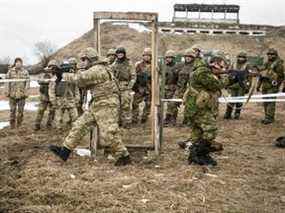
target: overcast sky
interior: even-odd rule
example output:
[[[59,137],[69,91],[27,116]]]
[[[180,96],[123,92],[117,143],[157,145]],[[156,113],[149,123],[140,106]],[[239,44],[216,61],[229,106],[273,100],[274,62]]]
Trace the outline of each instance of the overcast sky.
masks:
[[[101,0],[10,0],[0,0],[0,58],[7,56],[13,58],[16,56],[24,57],[29,63],[35,62],[36,59],[34,55],[33,46],[36,41],[49,40],[59,47],[63,46],[92,28],[92,13],[95,11],[126,11],[159,12],[160,21],[170,21],[173,14],[173,5],[176,3],[218,3],[237,4],[241,5],[241,23],[280,25],[284,25],[285,21],[284,11],[285,5],[285,0],[273,0],[269,1],[261,0]]]

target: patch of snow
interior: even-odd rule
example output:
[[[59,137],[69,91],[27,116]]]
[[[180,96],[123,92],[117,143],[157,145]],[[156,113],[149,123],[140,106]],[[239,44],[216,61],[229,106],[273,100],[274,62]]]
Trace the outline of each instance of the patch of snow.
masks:
[[[91,155],[91,151],[88,149],[82,149],[79,148],[75,149],[76,154],[83,157],[86,156],[90,157]]]
[[[30,82],[30,87],[33,88],[38,88],[39,86],[38,82],[33,80],[31,81]]]
[[[9,122],[0,122],[0,129],[2,129],[8,126],[9,126]]]
[[[25,111],[36,111],[38,107],[37,106],[38,102],[26,102],[25,107]],[[10,102],[6,100],[2,100],[1,102],[0,100],[0,110],[2,111],[11,109],[10,108],[9,103]]]
[[[145,26],[141,24],[137,23],[129,23],[128,26],[133,29],[134,29],[139,32],[149,32],[152,31]]]

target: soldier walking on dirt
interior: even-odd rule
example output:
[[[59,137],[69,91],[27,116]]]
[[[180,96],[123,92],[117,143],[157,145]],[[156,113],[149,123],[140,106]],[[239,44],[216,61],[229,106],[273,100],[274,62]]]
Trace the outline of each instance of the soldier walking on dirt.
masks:
[[[127,57],[125,48],[121,47],[116,50],[116,59],[114,63],[112,64],[111,69],[114,75],[118,85],[120,94],[120,99],[119,120],[119,126],[121,126],[125,128],[129,128],[130,127],[132,122],[131,101],[132,97],[131,98],[131,93],[135,80],[135,74],[132,66],[129,59]]]
[[[28,92],[30,85],[29,75],[28,71],[24,69],[23,64],[23,60],[20,58],[16,58],[12,67],[11,67],[6,75],[6,79],[24,79],[27,81],[15,82],[7,83],[6,87],[6,95],[9,99],[10,111],[10,126],[12,129],[16,127],[16,121],[17,123],[17,127],[20,127],[22,123],[25,104],[26,98],[28,98]]]
[[[262,94],[267,94],[278,93],[281,85],[284,80],[284,71],[283,60],[281,60],[276,49],[269,49],[267,53],[268,58],[261,70],[260,84],[259,84],[257,89],[259,92],[260,86],[261,88]],[[264,105],[265,118],[261,122],[266,125],[269,124],[273,123],[275,119],[275,116],[276,102],[265,102]],[[274,98],[269,98],[272,99]]]
[[[144,106],[141,121],[141,123],[146,123],[150,113],[151,101],[151,64],[152,56],[151,49],[149,48],[145,48],[143,52],[143,59],[140,61],[136,63],[135,67],[136,77],[136,81],[133,87],[133,91],[135,92],[132,107],[132,123],[134,124],[138,124],[139,122],[139,107],[140,103],[144,102]]]
[[[51,60],[48,64],[48,67],[45,69],[43,74],[41,78],[38,82],[40,86],[39,90],[40,92],[40,101],[37,113],[35,124],[35,131],[40,130],[41,126],[42,118],[43,120],[44,112],[48,109],[49,111],[47,121],[47,125],[46,123],[47,128],[51,128],[54,120],[55,114],[55,108],[53,107],[51,102],[49,98],[49,86],[50,82],[47,80],[50,80],[52,77],[50,70],[53,70],[54,65],[55,66],[57,67],[57,63],[55,60]]]
[[[92,66],[87,70],[80,73],[66,73],[62,76],[64,80],[70,82],[77,82],[82,87],[87,87],[92,88],[94,92],[92,101],[88,110],[84,112],[82,116],[77,119],[68,135],[64,141],[63,146],[50,145],[49,149],[58,157],[65,161],[69,158],[71,151],[75,149],[81,142],[84,136],[90,131],[90,127],[97,126],[99,130],[100,139],[106,144],[110,144],[112,152],[115,154],[116,160],[115,166],[122,166],[131,163],[130,157],[128,152],[122,141],[119,129],[118,122],[119,115],[118,114],[119,103],[118,90],[112,73],[108,68],[107,61],[101,60],[96,50],[92,48],[87,48],[82,59],[86,66]]]

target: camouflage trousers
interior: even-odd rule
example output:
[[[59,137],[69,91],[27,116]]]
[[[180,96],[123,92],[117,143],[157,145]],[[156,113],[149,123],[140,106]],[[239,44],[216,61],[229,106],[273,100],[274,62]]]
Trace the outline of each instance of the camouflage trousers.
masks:
[[[233,110],[235,115],[236,116],[240,117],[239,116],[241,112],[243,104],[241,103],[228,103],[227,106],[225,114],[225,117],[231,117]],[[240,89],[234,89],[236,90],[233,89],[229,91],[229,92],[232,98],[233,97],[244,96],[245,94],[245,90],[244,92],[242,88],[238,88]]]
[[[168,122],[172,123],[176,123],[177,116],[178,114],[178,110],[179,104],[178,104],[174,102],[168,102],[167,105],[167,109],[165,122],[168,123]],[[167,89],[167,87],[166,86],[165,93],[165,98],[167,99],[171,99],[175,97],[175,93],[176,89]]]
[[[216,117],[217,119],[217,113],[214,113],[210,110],[204,110],[206,111],[201,111],[196,114],[192,117],[190,122],[190,126],[192,130],[191,138],[194,142],[198,142],[202,140],[204,140],[210,142],[210,143],[214,141],[217,135],[217,130],[218,130],[217,126],[217,122]]]
[[[67,123],[69,124],[67,125],[71,125],[78,117],[78,115],[77,108],[73,107],[75,108],[61,108],[57,110],[56,111],[56,117],[55,115],[56,119],[55,118],[56,122],[56,127],[61,128],[64,126],[64,116],[66,111],[68,115],[68,117],[69,119]]]
[[[82,115],[84,111],[83,106],[86,101],[87,101],[87,90],[85,89],[81,89],[83,88],[79,89],[80,96],[80,100],[77,107],[77,113],[79,116]]]
[[[62,128],[64,125],[64,118],[65,112],[67,112],[69,120],[68,121],[68,125],[71,125],[78,117],[78,113],[75,101],[74,99],[62,99],[60,98],[57,102],[57,107],[55,115],[55,123],[57,128]]]
[[[270,121],[274,121],[275,119],[276,103],[277,102],[265,102],[263,103],[265,115],[265,119]],[[277,99],[275,98],[269,98],[270,99]],[[264,99],[268,99],[268,98],[264,98]]]
[[[263,104],[265,116],[265,119],[270,121],[274,121],[275,119],[276,106],[276,102],[264,102]],[[278,90],[271,90],[267,91],[262,91],[262,94],[271,94],[278,93]],[[277,99],[275,98],[263,98],[266,99]]]
[[[41,101],[38,107],[36,119],[35,124],[39,126],[40,126],[45,112],[48,108],[49,111],[47,121],[47,126],[51,126],[55,116],[55,110],[51,103],[48,101]]]
[[[119,117],[119,125],[123,127],[127,127],[131,124],[132,120],[131,104],[131,100],[132,98],[130,94],[130,90],[125,90],[120,92],[120,100]]]
[[[21,126],[23,120],[23,116],[25,104],[25,98],[16,99],[14,98],[9,98],[10,114],[10,126],[11,128],[15,128],[16,124],[17,121],[17,127]]]
[[[134,95],[132,107],[132,119],[133,123],[138,123],[139,115],[139,107],[140,103],[144,102],[145,104],[143,110],[142,117],[141,119],[142,123],[146,122],[150,114],[151,103],[151,99],[150,95],[146,93],[136,92]]]
[[[119,102],[117,98],[112,97],[107,100],[104,100],[104,102],[96,100],[98,101],[92,103],[90,109],[84,112],[82,116],[77,119],[73,125],[73,126],[67,137],[66,137],[63,145],[71,150],[75,149],[81,142],[84,136],[88,134],[93,126],[98,126],[99,132],[100,142],[110,146],[112,151],[116,158],[129,155],[128,151],[122,142],[122,140],[118,124],[118,110]]]

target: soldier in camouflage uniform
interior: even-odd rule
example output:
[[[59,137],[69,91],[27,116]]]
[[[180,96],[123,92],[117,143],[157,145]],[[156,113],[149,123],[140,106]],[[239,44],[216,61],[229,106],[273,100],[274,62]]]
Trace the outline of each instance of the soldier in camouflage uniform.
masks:
[[[77,82],[80,86],[85,87],[93,88],[96,93],[93,97],[93,100],[89,108],[81,117],[77,119],[68,135],[65,139],[62,147],[50,145],[49,149],[58,157],[65,161],[69,158],[71,151],[75,149],[80,143],[85,135],[89,132],[91,127],[97,125],[100,132],[100,138],[104,143],[109,144],[117,159],[115,165],[120,166],[130,164],[130,157],[128,152],[122,141],[118,125],[118,107],[119,105],[118,90],[113,78],[112,72],[108,68],[107,63],[102,61],[99,57],[96,50],[92,48],[87,48],[85,51],[85,55],[82,59],[87,64],[93,64],[90,68],[84,72],[76,74],[65,73],[62,78],[66,81]]]
[[[177,88],[178,77],[179,69],[175,61],[175,52],[172,50],[168,50],[165,55],[165,60],[164,64],[160,67],[160,70],[164,73],[165,77],[165,93],[164,95],[166,99],[173,99]],[[169,126],[167,125],[174,126],[175,126],[178,112],[178,104],[173,102],[168,102],[167,107],[166,117],[164,121],[164,125]]]
[[[284,80],[284,69],[283,62],[284,61],[279,58],[277,50],[273,49],[269,49],[267,53],[268,59],[267,61],[262,68],[260,80],[260,84],[258,88],[261,87],[262,93],[263,94],[267,94],[278,93],[281,85]],[[264,105],[265,118],[262,121],[263,124],[270,124],[274,122],[275,116],[276,102],[265,102]]]
[[[116,55],[116,49],[111,48],[111,49],[108,50],[107,55],[107,60],[109,65],[112,65],[115,61],[117,56]]]
[[[132,120],[134,124],[138,124],[139,110],[139,106],[141,102],[145,103],[141,120],[141,123],[145,123],[149,117],[151,104],[151,61],[152,57],[151,50],[150,48],[145,48],[143,52],[143,60],[136,63],[135,67],[136,75],[136,81],[133,87],[133,91],[135,92],[133,101],[132,110]]]
[[[29,84],[30,84],[28,71],[23,68],[23,62],[21,58],[16,58],[13,65],[6,75],[6,79],[26,79],[26,81],[19,82],[15,82],[7,83],[6,87],[6,95],[9,99],[10,111],[10,127],[15,129],[16,125],[16,121],[17,123],[17,127],[20,127],[22,123],[23,119],[23,115],[24,111],[25,101],[28,96]]]
[[[221,89],[224,87],[224,83],[218,79],[213,72],[221,70],[226,67],[226,60],[224,56],[216,54],[207,65],[203,60],[195,60],[194,63],[193,72],[190,78],[189,86],[184,96],[185,107],[187,118],[190,122],[189,123],[192,130],[191,139],[193,144],[190,148],[190,152],[188,160],[189,164],[194,163],[200,165],[211,165],[215,166],[217,163],[210,155],[213,143],[217,135],[217,131],[218,99],[221,93]]]
[[[54,120],[55,114],[55,109],[52,105],[49,98],[49,81],[47,81],[51,79],[52,75],[48,70],[52,70],[54,66],[55,67],[58,67],[58,65],[56,61],[55,60],[51,60],[48,64],[47,70],[46,68],[41,78],[38,82],[40,86],[40,103],[38,108],[37,115],[35,123],[35,131],[40,130],[41,126],[42,118],[43,120],[44,113],[47,109],[49,110],[47,122],[46,126],[49,128],[52,127],[52,124]]]
[[[227,88],[229,93],[232,97],[244,96],[249,90],[251,86],[251,79],[248,75],[248,77],[244,78],[242,82],[238,82],[234,84],[233,84]],[[248,63],[247,62],[247,54],[244,52],[240,52],[237,57],[237,59],[235,63],[229,68],[232,70],[236,70],[240,72],[245,72],[249,71],[250,68]],[[239,119],[242,107],[242,103],[229,103],[228,105],[227,103],[226,113],[225,111],[224,119],[231,119],[233,110],[235,110],[234,115],[234,119]],[[231,74],[227,77],[231,78]]]
[[[185,60],[178,74],[177,89],[175,93],[175,98],[182,99],[185,92],[187,88],[187,85],[190,79],[190,75],[193,71],[194,60],[196,56],[192,50],[193,49],[187,49],[184,54],[184,60]],[[185,126],[188,122],[185,117],[185,110],[184,113],[183,123]]]
[[[132,122],[131,101],[132,98],[130,93],[131,93],[135,80],[135,74],[132,66],[129,59],[127,57],[125,48],[121,47],[116,50],[116,59],[114,63],[112,64],[111,68],[114,75],[117,81],[120,93],[120,98],[119,121],[119,126],[126,128],[130,127],[130,126]]]
[[[72,82],[68,82],[60,81],[55,85],[55,93],[57,101],[56,118],[56,125],[59,129],[63,127],[64,117],[65,112],[69,113],[68,114],[69,119],[68,124],[69,126],[77,119],[78,115],[77,111],[77,107],[80,98],[79,89],[76,83]],[[70,58],[68,62],[69,62],[69,64],[73,65],[73,69],[69,71],[72,73],[76,73],[76,63],[74,63],[75,58]]]

